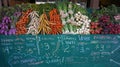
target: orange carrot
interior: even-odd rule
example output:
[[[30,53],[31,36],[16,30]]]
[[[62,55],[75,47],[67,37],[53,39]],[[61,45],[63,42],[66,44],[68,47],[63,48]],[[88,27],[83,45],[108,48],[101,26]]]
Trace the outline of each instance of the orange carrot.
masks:
[[[16,31],[17,29],[16,34],[25,34],[27,32],[26,25],[28,24],[29,18],[29,13],[33,11],[30,9],[25,12],[23,12],[23,14],[19,21],[16,23]]]
[[[61,34],[62,32],[62,26],[63,28],[62,23],[60,18],[60,14],[59,16],[57,9],[54,9],[49,12],[50,20],[50,28],[53,30],[49,33],[52,34]]]

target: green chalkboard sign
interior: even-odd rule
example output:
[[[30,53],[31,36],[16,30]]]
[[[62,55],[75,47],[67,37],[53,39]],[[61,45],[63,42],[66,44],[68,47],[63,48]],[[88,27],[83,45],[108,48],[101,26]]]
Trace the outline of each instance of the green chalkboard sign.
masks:
[[[38,35],[34,36],[32,35],[22,35],[14,36],[16,35],[8,36],[4,36],[0,35],[0,67],[120,67],[120,35]]]

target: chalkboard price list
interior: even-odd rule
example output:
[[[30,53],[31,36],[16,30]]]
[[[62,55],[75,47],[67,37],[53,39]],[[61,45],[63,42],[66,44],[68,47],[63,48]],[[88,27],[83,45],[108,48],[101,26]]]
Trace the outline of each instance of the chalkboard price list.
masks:
[[[1,60],[0,61],[0,67],[112,67],[120,67],[120,35],[31,35],[7,36],[0,35],[0,59],[3,59]]]

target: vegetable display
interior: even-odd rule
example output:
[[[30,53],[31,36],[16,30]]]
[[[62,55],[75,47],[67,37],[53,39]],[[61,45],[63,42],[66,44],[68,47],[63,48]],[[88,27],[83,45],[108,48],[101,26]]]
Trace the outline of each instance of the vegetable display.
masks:
[[[39,33],[44,34],[49,34],[51,30],[49,26],[49,24],[50,26],[49,21],[47,17],[46,13],[44,13],[40,16],[39,20],[40,26],[39,24],[38,31]]]
[[[90,12],[86,10],[88,9],[74,3],[66,1],[68,0],[63,0],[61,1],[57,1],[54,3],[37,4],[23,4],[10,7],[0,7],[0,35],[22,35],[27,34],[25,35],[32,34],[30,35],[47,34],[55,35],[62,34],[120,34],[120,7],[118,7],[114,5],[108,6],[109,7],[104,7],[98,10],[93,10]]]
[[[33,11],[30,9],[25,12],[23,14],[19,21],[16,23],[16,33],[17,35],[22,34],[26,34],[27,32],[26,25],[28,24],[29,20],[29,13]]]
[[[27,34],[37,35],[39,32],[38,33],[39,21],[39,14],[38,16],[37,11],[32,11],[29,15],[31,19],[28,25],[28,29]]]
[[[77,34],[90,34],[90,24],[91,20],[85,15],[83,15],[79,12],[75,14],[75,18],[76,22],[77,25],[81,27],[77,29]]]
[[[87,14],[87,12],[83,7],[76,5],[71,2],[67,3],[69,2],[64,1],[62,2],[60,2],[56,5],[58,6],[58,10],[60,11],[61,18],[63,26],[63,34],[89,34],[89,29],[90,31],[89,26],[91,25],[89,25],[91,21],[85,14]]]
[[[0,25],[0,34],[5,34],[6,35],[11,34],[15,34],[15,31],[10,25],[12,21],[11,21],[10,17],[5,16],[4,18],[3,16],[2,23]]]
[[[59,16],[57,9],[54,9],[49,12],[50,20],[50,26],[51,30],[50,34],[61,34],[62,32],[62,23],[60,18],[60,14]]]

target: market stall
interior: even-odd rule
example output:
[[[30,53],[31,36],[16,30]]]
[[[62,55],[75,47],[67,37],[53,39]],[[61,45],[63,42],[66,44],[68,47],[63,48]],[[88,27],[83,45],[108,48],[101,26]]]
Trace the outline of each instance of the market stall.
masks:
[[[41,4],[22,4],[20,5],[18,4],[14,6],[8,7],[1,7],[0,10],[0,62],[0,67],[119,67],[120,65],[120,12],[120,7],[113,5],[107,7],[103,7],[100,9],[90,9],[86,8],[80,4],[78,4],[65,0],[63,1],[57,1],[53,3],[46,2]]]

